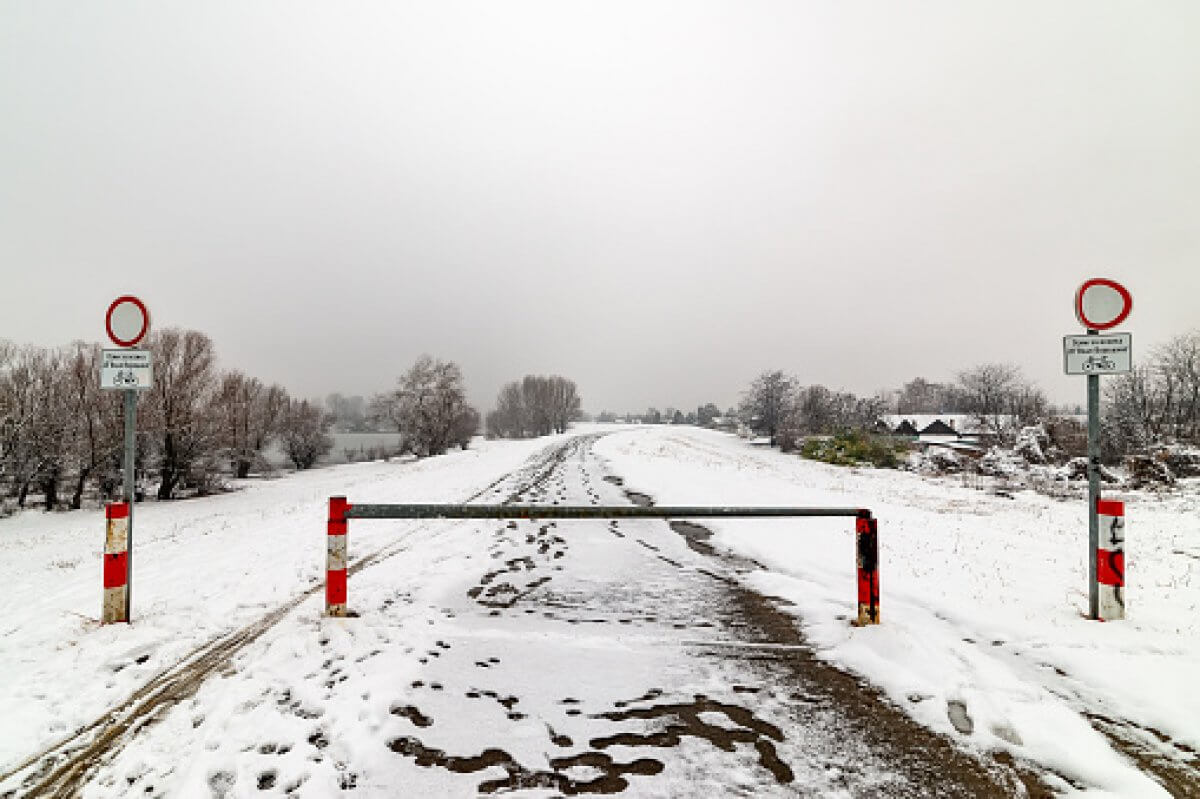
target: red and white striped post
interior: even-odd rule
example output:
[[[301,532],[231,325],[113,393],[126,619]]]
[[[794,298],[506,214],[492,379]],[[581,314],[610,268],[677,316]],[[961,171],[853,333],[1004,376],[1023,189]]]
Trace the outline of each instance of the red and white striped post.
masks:
[[[326,615],[340,617],[345,616],[347,612],[347,554],[348,524],[346,513],[350,506],[344,496],[330,497],[329,505],[327,548]]]
[[[1096,555],[1096,574],[1098,585],[1098,617],[1102,620],[1120,620],[1125,618],[1125,560],[1124,555],[1125,533],[1124,502],[1118,501],[1097,499],[1097,512],[1099,523],[1099,537]]]
[[[855,625],[862,626],[880,623],[879,601],[880,603],[878,565],[878,541],[877,520],[871,516],[870,512],[865,510],[860,512],[856,520],[857,581],[858,593],[858,615]]]
[[[106,533],[103,560],[103,587],[101,624],[129,621],[128,568],[129,506],[128,502],[113,502],[105,505]]]

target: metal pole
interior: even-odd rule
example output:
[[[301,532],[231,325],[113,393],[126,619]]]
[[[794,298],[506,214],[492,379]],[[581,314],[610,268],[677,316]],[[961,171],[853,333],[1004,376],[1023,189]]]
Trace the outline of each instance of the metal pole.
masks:
[[[343,518],[370,519],[595,519],[630,518],[676,519],[697,518],[773,517],[857,517],[870,511],[862,508],[763,507],[687,506],[560,506],[396,504],[347,504]]]
[[[348,577],[348,531],[347,512],[351,507],[343,495],[329,498],[329,511],[327,528],[326,616],[343,617],[347,615]]]
[[[878,532],[877,523],[868,510],[863,510],[856,520],[857,582],[858,617],[854,624],[860,626],[880,623],[880,612],[879,608],[880,596],[878,574]]]
[[[1099,618],[1099,595],[1097,575],[1097,552],[1099,545],[1099,522],[1097,513],[1100,496],[1100,447],[1099,443],[1100,421],[1100,399],[1099,374],[1088,374],[1087,380],[1088,424],[1087,454],[1088,458],[1088,523],[1089,527],[1088,570],[1089,602],[1088,618],[1095,620]],[[1098,330],[1088,329],[1087,335],[1098,335]]]
[[[125,500],[128,504],[128,521],[126,573],[126,594],[125,619],[127,623],[131,621],[131,608],[133,556],[135,446],[135,433],[137,392],[133,389],[126,389],[124,398],[125,434],[124,476],[123,480]]]

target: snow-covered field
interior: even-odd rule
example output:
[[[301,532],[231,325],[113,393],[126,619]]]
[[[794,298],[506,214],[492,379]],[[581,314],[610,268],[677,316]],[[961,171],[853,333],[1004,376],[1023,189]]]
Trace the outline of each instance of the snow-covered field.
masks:
[[[547,444],[545,440],[488,444],[442,458],[402,462],[350,464],[242,484],[235,493],[194,500],[137,505],[134,523],[133,624],[98,625],[104,518],[98,510],[50,514],[29,510],[0,522],[0,673],[6,676],[0,687],[0,776],[21,765],[24,759],[80,728],[206,643],[250,623],[310,588],[324,585],[327,498],[342,493],[363,502],[458,502],[478,491]],[[319,589],[286,618],[276,633],[281,647],[316,648],[324,598]],[[419,524],[382,522],[356,526],[351,544],[357,557],[426,530]],[[450,535],[429,536],[428,544],[413,551],[434,561],[464,543]],[[124,786],[91,785],[87,795],[123,796]],[[413,590],[436,591],[439,574],[433,568]],[[364,592],[370,583],[365,574],[354,589]],[[0,779],[0,795],[14,786]],[[219,692],[206,701],[224,702]],[[332,773],[323,776],[331,784],[338,782]]]
[[[1128,619],[1106,624],[1087,620],[1087,506],[1022,491],[1010,499],[903,472],[829,466],[746,443],[732,436],[685,428],[660,427],[608,436],[595,447],[632,489],[651,494],[659,504],[798,505],[867,506],[879,517],[881,564],[881,626],[861,629],[849,627],[855,594],[853,528],[850,520],[709,520],[719,544],[769,565],[753,579],[758,589],[793,601],[806,631],[827,657],[865,676],[925,724],[983,748],[1002,748],[1036,761],[1079,785],[1102,786],[1119,796],[1166,795],[1089,724],[1089,715],[1117,721],[1122,730],[1165,758],[1189,759],[1195,769],[1200,748],[1200,614],[1200,486],[1196,481],[1167,496],[1138,492],[1105,495],[1126,501]],[[948,712],[949,703],[962,703],[971,721],[968,735],[956,731]]]
[[[361,502],[459,502],[477,494],[555,439],[482,443],[472,450],[420,461],[344,465],[244,484],[235,493],[196,500],[138,505],[135,523],[134,624],[98,625],[103,517],[95,510],[51,515],[31,510],[0,521],[0,717],[0,796],[19,787],[25,761],[179,668],[180,660],[205,658],[205,647],[281,608],[279,622],[230,650],[229,662],[179,703],[152,715],[115,763],[105,764],[82,793],[88,797],[221,795],[246,783],[279,793],[327,797],[356,786],[361,795],[382,795],[397,766],[379,737],[413,715],[384,698],[420,676],[411,652],[438,651],[436,598],[486,556],[470,525],[376,522],[352,525],[352,558],[406,541],[404,556],[362,571],[353,579],[350,605],[375,609],[360,619],[323,619],[322,584],[326,500],[339,493]],[[746,577],[762,592],[787,599],[822,655],[866,677],[921,722],[977,749],[1003,749],[1046,770],[1064,792],[1137,796],[1167,795],[1098,726],[1158,756],[1183,762],[1200,749],[1200,619],[1200,485],[1164,496],[1127,494],[1129,620],[1104,624],[1086,620],[1085,507],[1023,492],[1010,499],[907,473],[831,467],[748,444],[734,436],[683,427],[598,427],[594,450],[630,488],[652,495],[658,504],[826,505],[870,507],[880,519],[882,625],[851,628],[855,600],[852,520],[708,520],[718,543],[769,566]],[[306,739],[329,755],[314,761],[294,744]],[[508,749],[538,748],[540,728]],[[601,662],[614,648],[597,635],[593,655]],[[310,739],[315,718],[333,742]],[[587,625],[567,628],[589,647]],[[304,785],[287,785],[287,775],[301,772]]]

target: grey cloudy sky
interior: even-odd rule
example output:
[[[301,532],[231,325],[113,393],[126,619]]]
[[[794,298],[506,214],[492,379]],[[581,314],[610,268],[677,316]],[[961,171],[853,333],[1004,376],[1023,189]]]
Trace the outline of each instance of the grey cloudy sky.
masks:
[[[940,380],[984,359],[1017,362],[1057,400],[1084,399],[1081,379],[1061,376],[1061,335],[1078,332],[1070,301],[1081,280],[1094,275],[1122,279],[1134,294],[1134,354],[1200,323],[1200,9],[1196,2],[727,2],[545,3],[71,2],[4,0],[0,13],[0,336],[26,344],[102,338],[103,310],[121,292],[142,295],[159,325],[189,326],[212,335],[222,361],[307,396],[381,391],[422,352],[461,362],[474,400],[488,407],[502,382],[532,371],[576,378],[588,410],[731,402],[757,372],[780,367],[809,382],[869,393],[919,375]]]

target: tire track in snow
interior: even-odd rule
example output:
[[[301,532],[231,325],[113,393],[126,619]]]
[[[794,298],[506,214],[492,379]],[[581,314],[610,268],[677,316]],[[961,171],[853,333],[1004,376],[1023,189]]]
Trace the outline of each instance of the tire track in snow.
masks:
[[[324,589],[324,581],[318,581],[307,589],[258,619],[232,632],[224,634],[197,647],[175,664],[165,669],[120,703],[58,742],[26,758],[0,776],[0,785],[25,772],[29,772],[19,787],[0,792],[0,799],[22,796],[70,797],[78,795],[89,777],[106,758],[115,754],[142,729],[153,723],[160,713],[195,694],[209,676],[229,666],[234,656],[277,624],[300,604]],[[506,484],[516,484],[504,501],[505,505],[543,483],[567,457],[599,438],[601,434],[589,434],[549,446],[533,455],[525,465],[503,475],[465,500],[469,503],[496,492]],[[351,575],[407,550],[410,538],[428,527],[423,525],[407,530],[402,538],[354,561],[347,569]]]

